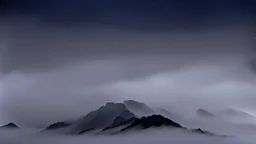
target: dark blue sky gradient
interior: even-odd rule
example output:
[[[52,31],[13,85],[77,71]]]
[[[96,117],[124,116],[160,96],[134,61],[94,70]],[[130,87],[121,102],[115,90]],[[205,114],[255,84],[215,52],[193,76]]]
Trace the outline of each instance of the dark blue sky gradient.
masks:
[[[4,24],[1,32],[4,38],[8,39],[9,46],[5,49],[9,54],[6,58],[2,71],[10,72],[13,69],[25,66],[32,67],[42,65],[42,67],[49,67],[45,63],[49,64],[50,69],[54,65],[60,65],[64,60],[71,61],[67,58],[77,59],[83,59],[89,51],[91,57],[104,57],[108,55],[120,55],[130,53],[130,55],[140,54],[144,55],[160,53],[159,55],[167,54],[171,53],[168,48],[173,42],[164,41],[170,37],[159,37],[149,38],[142,34],[132,41],[133,37],[129,37],[129,32],[133,30],[135,36],[139,32],[150,32],[154,37],[154,32],[165,32],[171,34],[176,34],[172,31],[188,33],[193,32],[207,34],[208,31],[212,32],[209,43],[222,45],[222,42],[231,41],[230,44],[234,45],[230,38],[240,36],[246,39],[245,45],[248,45],[245,51],[250,48],[253,53],[255,53],[255,42],[254,40],[256,28],[256,0],[0,0],[0,12],[2,16],[0,20]],[[86,46],[92,41],[84,41],[85,37],[90,38],[87,27],[93,31],[99,31],[96,38],[91,47]],[[178,45],[182,44],[183,49],[176,46],[177,51],[189,51],[190,46],[183,46],[183,37]],[[232,45],[231,49],[219,46],[219,48],[208,48],[214,51],[225,51],[224,49],[229,49],[227,51],[235,51]],[[222,34],[215,35],[215,31],[221,32],[227,30],[229,34],[221,39]],[[200,48],[192,51],[201,55],[205,55],[201,50],[207,48],[198,46]],[[144,41],[149,43],[153,40],[152,44],[140,46],[136,43]],[[123,28],[118,34],[110,28]],[[164,46],[154,46],[154,42],[157,44],[168,43],[168,47]],[[105,45],[98,45],[98,41],[106,41]],[[250,65],[256,66],[256,60],[253,59]],[[119,43],[111,40],[121,37]],[[202,37],[197,42],[201,45]],[[67,30],[65,26],[71,26]],[[132,43],[134,46],[126,46]],[[193,37],[188,40],[192,41]]]
[[[238,22],[244,19],[250,18],[248,19],[256,18],[256,0],[121,0],[123,1],[117,0],[21,0],[1,0],[1,6],[2,14],[12,13],[13,14],[21,14],[35,16],[43,21],[52,22],[68,22],[72,23],[89,22],[93,22],[117,24],[142,23],[154,22],[155,23],[175,23],[179,24],[184,23],[192,24],[201,23],[209,23],[219,21],[226,23],[230,21],[234,22]]]

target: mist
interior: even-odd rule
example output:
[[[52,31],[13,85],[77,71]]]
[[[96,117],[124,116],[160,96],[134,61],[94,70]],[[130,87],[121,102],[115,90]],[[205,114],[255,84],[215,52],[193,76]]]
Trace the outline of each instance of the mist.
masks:
[[[119,142],[126,143],[153,143],[157,142],[166,143],[174,143],[187,144],[192,142],[197,143],[206,143],[231,144],[252,144],[253,139],[248,136],[246,141],[242,141],[242,139],[236,138],[225,138],[206,136],[198,134],[192,134],[192,135],[188,132],[171,130],[165,129],[161,129],[159,130],[151,130],[140,133],[134,132],[125,134],[121,134],[117,136],[96,136],[98,137],[88,135],[78,136],[66,136],[55,134],[39,134],[39,132],[33,131],[1,131],[1,143],[21,144],[25,143],[29,144],[36,143],[41,144],[50,143],[63,144],[78,143],[76,144],[85,143],[106,143],[104,142],[113,143],[121,143]]]

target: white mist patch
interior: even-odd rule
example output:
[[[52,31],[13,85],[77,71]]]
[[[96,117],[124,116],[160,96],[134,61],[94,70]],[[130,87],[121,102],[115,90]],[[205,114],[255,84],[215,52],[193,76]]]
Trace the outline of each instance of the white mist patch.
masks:
[[[122,97],[123,99],[127,99],[127,98],[145,102],[147,103],[154,104],[158,103],[169,107],[174,106],[180,106],[181,109],[193,110],[194,113],[196,109],[201,108],[205,108],[216,109],[216,105],[218,105],[217,109],[234,105],[237,107],[245,106],[248,102],[245,100],[252,98],[256,93],[254,89],[256,83],[252,81],[255,79],[248,80],[245,75],[253,75],[245,69],[240,65],[205,64],[201,64],[183,68],[173,72],[158,73],[142,78],[134,80],[119,81],[115,83],[104,85],[101,88],[109,95],[114,95]]]

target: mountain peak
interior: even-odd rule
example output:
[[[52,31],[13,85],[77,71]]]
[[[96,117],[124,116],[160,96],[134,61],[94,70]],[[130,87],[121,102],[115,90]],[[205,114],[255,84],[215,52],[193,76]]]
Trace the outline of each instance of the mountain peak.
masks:
[[[98,109],[91,112],[82,118],[72,125],[71,126],[73,132],[80,132],[82,131],[83,133],[88,131],[89,130],[93,129],[95,130],[100,129],[111,126],[113,125],[113,121],[115,125],[116,125],[124,121],[133,117],[135,117],[135,115],[129,111],[123,103],[119,103],[109,102],[102,106]]]
[[[160,114],[154,114],[152,109],[150,107],[143,103],[132,100],[127,100],[123,103],[119,103],[109,102],[97,109],[89,113],[85,116],[71,123],[65,122],[58,122],[53,124],[46,128],[46,130],[56,130],[60,128],[66,128],[58,131],[71,134],[83,134],[87,133],[102,134],[106,133],[113,134],[121,132],[126,131],[137,129],[141,130],[156,127],[163,127],[174,128],[187,129],[176,122]],[[144,115],[141,117],[139,117],[131,111],[131,109],[137,111],[142,112],[142,115],[146,113],[150,115]],[[211,134],[201,129],[194,129],[193,132],[205,134]],[[200,109],[197,111],[200,113],[206,113],[208,114],[206,110]],[[14,127],[17,125],[10,123],[4,127]],[[160,108],[163,113],[169,113],[166,109]]]
[[[8,123],[8,124],[1,127],[2,128],[8,128],[12,129],[16,128],[14,129],[19,128],[18,126],[11,122],[12,123]]]
[[[125,107],[123,103],[117,103],[111,102],[107,102],[104,107],[115,107],[120,106],[121,107]]]
[[[122,103],[132,105],[138,107],[142,107],[140,106],[146,105],[144,103],[133,100],[124,100],[124,102]]]
[[[117,103],[112,102],[107,102],[105,106],[113,106]]]
[[[125,128],[120,131],[125,131],[131,129],[136,128],[138,127],[142,129],[146,129],[152,127],[153,127],[170,126],[176,128],[181,128],[183,127],[179,124],[171,120],[160,115],[151,115],[153,116],[143,117],[139,119],[136,119],[132,124]]]
[[[208,111],[204,109],[201,108],[197,110],[196,113],[197,115],[207,117],[213,117],[214,115]]]

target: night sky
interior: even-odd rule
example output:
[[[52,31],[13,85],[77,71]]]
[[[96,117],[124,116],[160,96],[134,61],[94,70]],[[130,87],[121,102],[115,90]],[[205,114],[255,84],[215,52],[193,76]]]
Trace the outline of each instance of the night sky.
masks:
[[[34,16],[45,21],[58,22],[68,22],[73,24],[79,22],[92,22],[116,24],[124,24],[140,22],[141,23],[149,21],[155,23],[167,23],[165,22],[173,23],[174,20],[176,24],[186,23],[189,24],[208,23],[215,20],[215,24],[223,22],[235,21],[237,22],[242,19],[246,19],[248,17],[256,17],[256,2],[253,0],[185,0],[128,0],[121,1],[117,0],[109,0],[105,1],[101,0],[39,0],[36,1],[32,0],[25,0],[21,1],[17,0],[1,0],[1,8],[2,14],[8,14],[8,13]],[[221,22],[216,22],[217,19]]]

